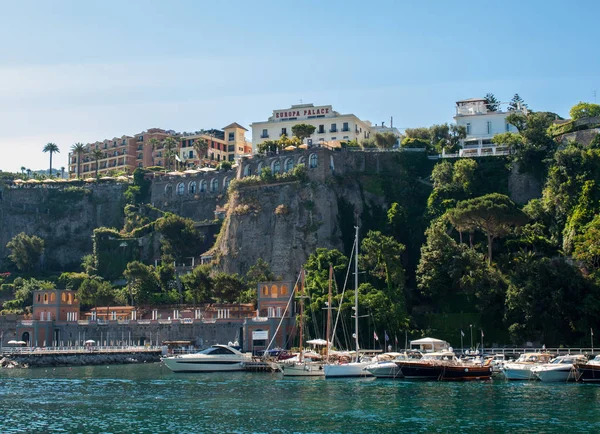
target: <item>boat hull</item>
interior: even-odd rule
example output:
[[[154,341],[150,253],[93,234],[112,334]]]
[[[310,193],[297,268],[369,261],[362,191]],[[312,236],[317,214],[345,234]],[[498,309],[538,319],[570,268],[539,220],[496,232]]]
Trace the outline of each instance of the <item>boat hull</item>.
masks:
[[[239,360],[217,361],[208,361],[194,360],[179,358],[165,358],[161,360],[168,368],[174,372],[215,372],[238,371],[244,370],[243,362]]]
[[[439,380],[440,372],[435,365],[427,363],[409,362],[395,362],[400,369],[405,379],[424,380]]]
[[[493,371],[491,366],[481,366],[449,365],[440,367],[440,380],[449,381],[458,381],[481,380],[490,380],[492,376]]]
[[[324,375],[323,365],[314,363],[297,363],[289,364],[283,363],[279,365],[284,377],[323,377]]]
[[[576,375],[573,371],[573,367],[567,367],[562,369],[542,370],[534,370],[533,372],[536,377],[543,382],[565,382],[576,379]]]
[[[576,364],[577,376],[577,380],[584,382],[600,382],[600,365],[588,364]]]
[[[377,378],[402,379],[404,377],[400,369],[395,363],[391,362],[385,362],[387,363],[382,363],[368,366],[364,369],[372,375]]]
[[[373,363],[371,362],[352,362],[354,363],[340,364],[332,364],[324,366],[324,374],[326,378],[358,377],[370,377],[373,375],[369,372],[364,370],[364,368]]]
[[[507,380],[530,380],[536,378],[531,371],[532,365],[528,365],[512,366],[508,364],[504,366],[504,367],[502,372]]]

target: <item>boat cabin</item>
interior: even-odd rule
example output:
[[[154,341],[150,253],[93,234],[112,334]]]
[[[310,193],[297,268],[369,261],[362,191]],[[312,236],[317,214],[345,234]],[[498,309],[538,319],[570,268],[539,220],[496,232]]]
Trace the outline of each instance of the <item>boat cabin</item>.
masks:
[[[427,337],[421,339],[410,341],[410,350],[417,350],[423,353],[430,352],[437,352],[451,349],[448,342],[438,339]]]

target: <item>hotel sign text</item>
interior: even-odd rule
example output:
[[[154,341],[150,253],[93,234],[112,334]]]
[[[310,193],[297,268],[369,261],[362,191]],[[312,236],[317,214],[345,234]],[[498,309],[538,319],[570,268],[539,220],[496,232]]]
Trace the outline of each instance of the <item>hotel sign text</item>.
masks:
[[[332,112],[331,106],[324,106],[320,107],[295,108],[284,110],[278,110],[273,112],[273,117],[276,119],[280,119],[293,118],[314,116],[327,115]]]

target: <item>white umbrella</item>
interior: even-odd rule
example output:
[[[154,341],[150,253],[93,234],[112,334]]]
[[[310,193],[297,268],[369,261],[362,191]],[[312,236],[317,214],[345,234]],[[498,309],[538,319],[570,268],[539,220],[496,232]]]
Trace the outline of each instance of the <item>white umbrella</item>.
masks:
[[[93,340],[87,340],[86,339],[85,344],[93,344],[96,342]]]
[[[12,345],[14,344],[18,344],[18,341],[14,340],[11,340],[6,343]]]
[[[21,345],[25,345],[28,344],[24,341],[16,341],[16,344]]]

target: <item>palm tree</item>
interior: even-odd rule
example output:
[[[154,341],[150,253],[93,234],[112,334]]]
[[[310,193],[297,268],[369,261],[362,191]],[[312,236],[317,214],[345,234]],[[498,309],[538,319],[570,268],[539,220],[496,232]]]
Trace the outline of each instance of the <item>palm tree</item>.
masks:
[[[196,153],[199,160],[199,165],[201,165],[203,160],[206,156],[208,148],[208,141],[203,138],[196,138],[193,143],[193,147]]]
[[[63,166],[60,168],[61,172],[61,179],[65,178],[64,177],[65,167]]]
[[[169,170],[171,160],[175,160],[177,155],[177,151],[178,143],[173,137],[169,137],[164,141],[164,145],[165,151],[164,156],[167,163],[167,167]]]
[[[26,167],[25,166],[21,166],[21,167],[20,169],[22,174],[24,174],[26,170]]]
[[[77,155],[77,176],[79,179],[80,175],[80,167],[81,157],[84,152],[85,154],[85,145],[81,143],[75,143],[71,148],[72,153]]]
[[[104,152],[97,148],[96,149],[92,151],[90,155],[94,159],[96,164],[96,178],[98,178],[98,174],[99,166],[98,160],[104,157]]]
[[[52,175],[52,159],[53,153],[60,153],[60,151],[57,145],[53,143],[47,143],[43,149],[43,153],[49,152],[50,154],[50,169],[49,167],[50,174],[50,178]]]
[[[156,165],[155,164],[154,152],[157,147],[158,147],[160,143],[157,138],[152,138],[146,143],[151,147],[152,153],[152,166]]]
[[[26,169],[26,171],[29,178],[31,174],[31,169],[27,168],[29,169]]]

